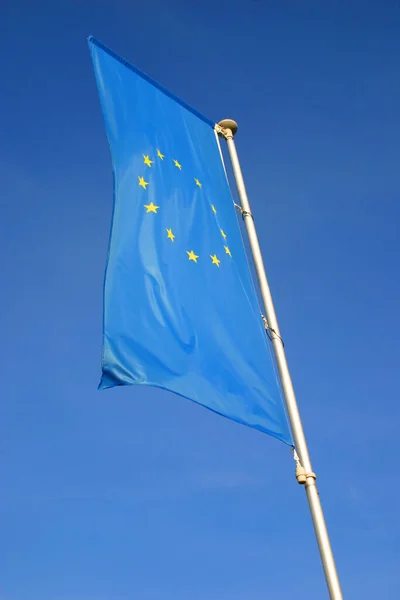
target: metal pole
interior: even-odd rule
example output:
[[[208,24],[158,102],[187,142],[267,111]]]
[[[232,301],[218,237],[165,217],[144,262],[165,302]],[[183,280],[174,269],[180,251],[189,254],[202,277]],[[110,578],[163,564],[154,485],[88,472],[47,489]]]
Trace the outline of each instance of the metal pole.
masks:
[[[264,265],[256,230],[233,137],[237,130],[237,125],[234,120],[226,119],[217,124],[217,132],[226,139],[235,179],[241,204],[242,214],[246,227],[266,313],[268,327],[270,332],[283,390],[288,414],[295,443],[296,450],[299,456],[301,464],[295,472],[299,483],[304,483],[327,584],[331,600],[343,600],[341,589],[323,512],[316,484],[316,477],[313,472],[299,411],[280,333],[277,319]]]

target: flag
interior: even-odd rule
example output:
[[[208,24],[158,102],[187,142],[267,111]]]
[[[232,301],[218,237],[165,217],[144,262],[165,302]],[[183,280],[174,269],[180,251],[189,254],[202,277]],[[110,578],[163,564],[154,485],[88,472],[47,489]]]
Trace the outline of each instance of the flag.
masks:
[[[157,84],[95,39],[90,38],[89,43],[112,157],[114,176],[114,206],[104,291],[104,321],[101,389],[122,385],[143,384],[171,391],[228,418],[274,436],[288,444],[292,443],[270,345],[263,323],[241,236],[237,215],[229,188],[214,124]]]

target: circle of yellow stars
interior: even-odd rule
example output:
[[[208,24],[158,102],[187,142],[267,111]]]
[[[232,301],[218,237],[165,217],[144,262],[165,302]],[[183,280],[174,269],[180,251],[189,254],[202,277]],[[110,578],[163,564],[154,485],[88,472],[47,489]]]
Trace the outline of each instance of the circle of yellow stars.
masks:
[[[146,210],[146,213],[152,213],[156,214],[160,207],[152,202],[143,205]],[[200,256],[195,254],[193,250],[187,250],[186,252],[189,261],[197,263]],[[149,155],[143,154],[143,164],[151,169],[154,162]],[[138,185],[145,190],[150,183],[142,176],[138,176]],[[211,263],[219,268],[221,261],[216,254],[212,255],[210,254]],[[167,238],[173,243],[176,237],[171,228],[166,228]],[[174,166],[180,171],[182,170],[182,166],[177,159],[173,159]],[[194,176],[194,183],[200,190],[203,186],[199,179]],[[165,155],[157,148],[156,150],[158,158],[162,161],[164,161]],[[228,236],[223,229],[219,229],[224,242],[226,242]],[[223,245],[225,252],[232,259],[232,255],[228,245]],[[211,204],[211,209],[215,217],[217,214],[217,210],[214,204]]]

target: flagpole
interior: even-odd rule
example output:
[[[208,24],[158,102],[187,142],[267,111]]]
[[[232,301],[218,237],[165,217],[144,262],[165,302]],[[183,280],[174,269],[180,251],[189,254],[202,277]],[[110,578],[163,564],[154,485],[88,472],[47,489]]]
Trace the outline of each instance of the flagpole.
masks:
[[[303,428],[281,336],[265,269],[255,226],[233,137],[238,127],[235,121],[226,118],[216,126],[217,133],[226,140],[241,204],[241,210],[247,231],[266,314],[267,326],[272,341],[279,372],[289,419],[299,460],[296,475],[298,482],[305,485],[308,501],[330,597],[331,600],[343,600],[340,584],[327,529],[316,483],[316,476],[312,469],[310,458]]]

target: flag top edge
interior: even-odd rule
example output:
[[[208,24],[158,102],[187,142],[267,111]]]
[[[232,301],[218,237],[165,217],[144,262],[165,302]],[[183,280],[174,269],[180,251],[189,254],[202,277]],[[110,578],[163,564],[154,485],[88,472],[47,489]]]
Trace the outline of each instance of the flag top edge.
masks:
[[[203,115],[184,101],[139,69],[134,65],[123,58],[94,37],[89,35],[87,43],[96,45],[98,47],[146,81],[170,98],[175,101],[187,110],[203,121],[214,129],[215,123]]]

